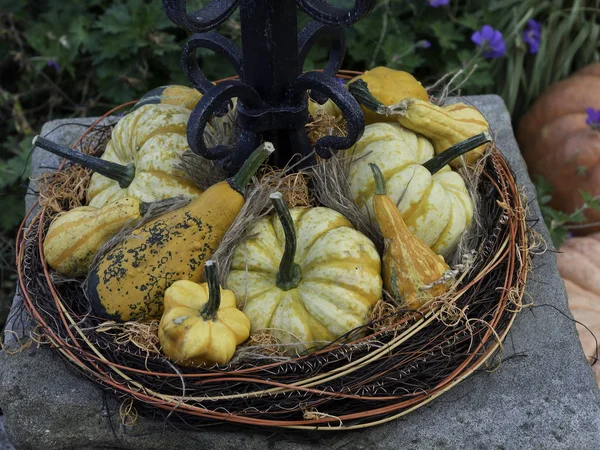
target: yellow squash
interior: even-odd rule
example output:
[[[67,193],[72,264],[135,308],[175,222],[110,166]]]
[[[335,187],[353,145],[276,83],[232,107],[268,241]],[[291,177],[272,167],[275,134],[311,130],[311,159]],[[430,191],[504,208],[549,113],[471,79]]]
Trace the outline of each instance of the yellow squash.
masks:
[[[409,231],[396,206],[387,194],[385,180],[379,168],[374,164],[370,164],[376,184],[376,191],[373,200],[373,207],[375,216],[385,240],[385,249],[383,259],[383,276],[384,288],[401,304],[413,309],[417,309],[432,299],[442,294],[448,290],[448,285],[442,278],[444,274],[449,268],[441,255],[436,255],[424,242]]]
[[[250,323],[246,315],[237,309],[235,296],[232,291],[221,289],[218,283],[217,269],[212,260],[208,260],[205,265],[207,283],[199,284],[185,280],[176,281],[166,290],[164,300],[164,312],[158,328],[158,335],[163,353],[176,364],[189,367],[210,366],[216,364],[226,364],[232,358],[237,346],[249,337]]]
[[[452,104],[441,107],[417,98],[412,98],[404,101],[401,109],[396,117],[398,121],[402,126],[428,137],[431,141],[437,155],[456,144],[483,132],[488,132],[489,125],[483,114],[474,107],[463,103]],[[474,163],[484,154],[487,143],[450,162],[453,167],[460,167],[463,163],[470,164]]]
[[[426,90],[416,78],[409,73],[402,71],[394,70],[383,66],[379,66],[367,71],[351,80],[348,84],[351,93],[355,94],[353,88],[358,80],[361,80],[367,84],[370,92],[379,102],[386,106],[390,106],[398,103],[407,98],[417,98],[425,102],[429,102],[429,97]],[[371,109],[361,104],[365,119],[366,124],[378,122],[395,122],[396,118],[383,114],[379,114]]]
[[[368,215],[372,222],[376,223],[373,207],[373,199],[376,187],[369,164],[374,163],[380,167],[386,181],[389,196],[397,206],[410,231],[421,239],[437,253],[447,256],[453,252],[461,237],[471,223],[473,215],[473,203],[461,176],[446,166],[433,173],[422,165],[434,157],[434,151],[431,143],[424,137],[393,123],[375,123],[366,127],[362,137],[355,146],[353,152],[353,160],[349,174],[349,182],[353,198],[361,210]]]
[[[152,104],[162,104],[180,106],[192,111],[202,97],[202,94],[197,90],[186,86],[178,85],[167,85],[153,89],[142,96],[139,101],[135,104],[134,109],[136,109],[142,106]]]
[[[271,196],[278,214],[258,220],[249,231],[249,238],[235,250],[231,271],[227,279],[227,287],[233,290],[251,324],[252,332],[267,329],[281,342],[301,351],[328,343],[355,328],[368,323],[373,307],[381,297],[382,287],[380,257],[373,244],[368,238],[353,228],[347,219],[335,211],[324,207],[288,209],[278,192]]]
[[[96,315],[119,321],[156,319],[162,314],[164,291],[177,280],[200,281],[204,271],[204,264],[212,255],[244,204],[243,194],[245,187],[261,164],[275,150],[270,143],[263,143],[250,157],[235,176],[212,186],[199,197],[186,206],[164,214],[134,230],[132,234],[106,254],[88,277],[87,291]]]
[[[132,197],[125,197],[110,203],[100,208],[85,206],[75,208],[56,217],[51,224],[45,237],[43,245],[45,258],[49,266],[59,273],[66,276],[79,277],[85,276],[94,257],[100,248],[104,244],[129,222],[141,220],[141,201]]]

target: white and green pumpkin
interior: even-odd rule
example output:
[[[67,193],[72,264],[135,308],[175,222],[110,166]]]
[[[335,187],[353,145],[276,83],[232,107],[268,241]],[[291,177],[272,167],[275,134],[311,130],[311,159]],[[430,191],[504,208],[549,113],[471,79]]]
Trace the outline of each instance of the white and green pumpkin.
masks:
[[[263,218],[256,222],[248,232],[249,238],[235,250],[231,269],[226,284],[235,294],[241,307],[250,320],[252,333],[266,329],[282,343],[293,344],[297,350],[302,351],[331,341],[353,329],[369,322],[372,309],[382,295],[381,263],[379,254],[370,240],[354,228],[348,220],[336,211],[324,207],[287,209],[280,195],[274,194],[272,198],[278,214]]]
[[[473,204],[462,177],[446,165],[433,173],[422,164],[435,157],[434,147],[428,139],[394,123],[374,123],[366,127],[363,135],[352,151],[353,161],[350,168],[349,181],[353,198],[363,213],[367,214],[375,225],[377,220],[373,211],[373,199],[376,188],[375,183],[369,163],[375,163],[381,170],[386,181],[388,195],[396,205],[410,231],[426,243],[433,251],[446,257],[451,255],[473,218]]]
[[[124,117],[116,124],[102,159],[131,169],[131,174],[128,180],[109,178],[96,172],[92,176],[87,193],[89,206],[101,207],[112,201],[125,197],[135,197],[146,203],[176,196],[196,197],[203,191],[186,177],[180,166],[181,156],[185,150],[189,149],[186,132],[190,111],[183,107],[165,104],[148,104],[140,107]]]

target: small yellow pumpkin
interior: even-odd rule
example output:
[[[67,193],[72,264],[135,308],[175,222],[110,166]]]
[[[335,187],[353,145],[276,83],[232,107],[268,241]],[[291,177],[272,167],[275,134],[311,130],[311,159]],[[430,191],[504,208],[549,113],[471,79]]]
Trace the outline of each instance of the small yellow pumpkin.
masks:
[[[138,199],[131,197],[125,197],[110,203],[100,208],[85,206],[78,207],[59,215],[53,220],[45,237],[43,245],[45,258],[49,266],[62,275],[76,277],[85,276],[94,257],[100,248],[104,244],[128,223],[140,220],[142,215],[141,203]]]
[[[235,293],[251,323],[252,332],[267,329],[282,343],[289,344],[299,351],[314,349],[316,345],[328,343],[355,328],[368,323],[373,307],[381,297],[382,288],[380,256],[370,240],[355,229],[347,219],[336,211],[322,207],[288,209],[280,193],[271,195],[277,214],[258,220],[249,231],[249,238],[235,250],[231,269],[226,284]]]
[[[353,88],[358,80],[361,80],[367,84],[371,95],[386,106],[390,106],[398,103],[407,98],[416,98],[429,103],[429,97],[426,90],[414,76],[407,72],[396,70],[383,66],[379,66],[367,71],[351,80],[348,84],[349,91],[354,94]],[[365,118],[365,123],[369,124],[377,122],[394,122],[397,118],[376,112],[361,103],[361,105]]]
[[[448,286],[442,278],[444,274],[449,268],[441,255],[436,255],[424,242],[409,231],[396,206],[387,194],[385,180],[378,166],[374,164],[370,164],[376,184],[376,191],[373,201],[374,212],[385,241],[385,248],[383,260],[383,277],[384,287],[398,302],[412,309],[417,309],[425,304],[432,298],[439,296],[448,290]]]
[[[164,312],[159,325],[158,334],[162,350],[167,357],[178,365],[195,367],[219,364],[223,365],[230,361],[238,345],[242,343],[250,336],[250,322],[244,313],[237,309],[234,293],[219,286],[216,266],[210,259],[205,265],[207,283],[199,284],[185,280],[177,281],[166,290],[164,300]]]
[[[167,85],[155,88],[143,95],[135,105],[134,110],[142,106],[152,104],[163,104],[179,106],[193,111],[194,108],[202,97],[202,94],[197,90],[186,86],[178,85]]]
[[[377,164],[383,173],[387,186],[387,191],[390,197],[399,210],[410,231],[430,246],[435,253],[448,256],[453,252],[463,233],[471,223],[473,215],[473,203],[461,176],[446,166],[433,173],[422,165],[434,157],[433,146],[429,140],[395,123],[376,123],[367,126],[362,137],[355,146],[352,154],[354,159],[350,167],[349,182],[353,199],[359,207],[371,220],[375,225],[376,219],[373,209],[373,200],[376,190],[376,185],[369,163]]]

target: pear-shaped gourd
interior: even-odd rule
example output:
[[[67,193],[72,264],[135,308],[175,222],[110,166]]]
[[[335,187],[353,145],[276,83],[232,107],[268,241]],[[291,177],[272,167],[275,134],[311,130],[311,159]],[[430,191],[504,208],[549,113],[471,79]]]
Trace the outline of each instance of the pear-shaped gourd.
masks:
[[[87,291],[94,313],[99,316],[119,321],[156,319],[162,315],[164,291],[177,280],[200,281],[203,275],[205,262],[210,258],[242,208],[245,202],[243,194],[246,186],[260,166],[274,150],[272,144],[265,142],[251,154],[237,174],[225,181],[215,184],[186,206],[161,215],[138,228],[103,256],[88,278]]]
[[[242,343],[250,336],[250,322],[244,313],[237,309],[234,293],[219,286],[216,266],[211,259],[205,263],[206,283],[200,284],[185,280],[176,281],[165,291],[164,310],[158,329],[158,335],[162,350],[167,357],[178,365],[195,367],[219,364],[223,365],[230,361],[238,345]]]
[[[443,257],[434,253],[424,242],[409,231],[396,206],[387,194],[385,180],[379,168],[374,164],[370,164],[376,184],[376,191],[373,201],[374,213],[384,238],[385,246],[383,261],[383,276],[384,288],[401,304],[411,309],[417,309],[432,299],[442,294],[448,290],[448,286],[442,277],[449,267],[445,262]]]
[[[387,184],[388,195],[397,206],[410,231],[421,239],[437,253],[446,256],[452,254],[462,235],[471,223],[473,215],[473,204],[462,177],[448,166],[444,155],[439,155],[434,160],[434,151],[431,143],[424,137],[393,123],[377,123],[366,126],[362,137],[351,151],[354,159],[350,167],[349,182],[353,199],[362,211],[369,216],[372,222],[376,223],[372,202],[375,194],[376,187],[369,164],[373,163],[379,166]],[[473,147],[463,147],[461,151],[467,151]],[[456,158],[456,153],[449,151],[445,155],[452,153]]]
[[[372,242],[353,227],[347,219],[334,210],[322,207],[288,209],[280,193],[271,195],[278,214],[260,219],[248,232],[249,238],[235,249],[231,271],[225,284],[235,292],[244,312],[250,320],[253,332],[266,329],[282,343],[289,344],[298,351],[311,350],[330,342],[355,328],[368,323],[373,307],[381,297],[382,291],[380,257]]]
[[[52,221],[44,240],[43,246],[45,259],[49,266],[59,273],[66,276],[79,277],[85,276],[94,257],[102,245],[103,245],[129,222],[134,222],[140,220],[142,215],[142,204],[137,198],[125,197],[110,203],[100,208],[85,206],[78,207],[61,214]]]

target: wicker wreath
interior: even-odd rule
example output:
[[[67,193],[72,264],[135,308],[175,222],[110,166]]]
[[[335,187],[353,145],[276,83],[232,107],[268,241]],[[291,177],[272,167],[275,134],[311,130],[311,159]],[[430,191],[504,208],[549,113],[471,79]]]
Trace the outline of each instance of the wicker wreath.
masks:
[[[495,148],[486,159],[477,189],[480,196],[478,218],[486,232],[479,238],[477,260],[459,278],[450,298],[418,313],[393,310],[381,310],[370,324],[313,353],[295,358],[277,358],[267,354],[223,368],[191,369],[177,367],[160,355],[153,323],[137,330],[135,323],[116,324],[86,313],[90,309],[77,280],[57,280],[49,270],[43,256],[43,240],[53,214],[52,193],[41,191],[42,207],[29,211],[17,237],[18,274],[27,312],[37,325],[37,330],[54,349],[81,373],[122,399],[122,420],[129,424],[139,414],[179,421],[189,427],[228,422],[264,427],[333,431],[366,428],[398,418],[424,405],[448,390],[485,365],[500,347],[521,308],[527,274],[530,268],[528,231],[524,199],[505,159]],[[62,164],[48,185],[55,191],[63,184],[80,183],[87,170]],[[106,139],[108,128],[98,126],[98,119],[72,147],[87,142],[88,148],[97,148],[98,140]],[[61,198],[63,205],[71,200]]]

